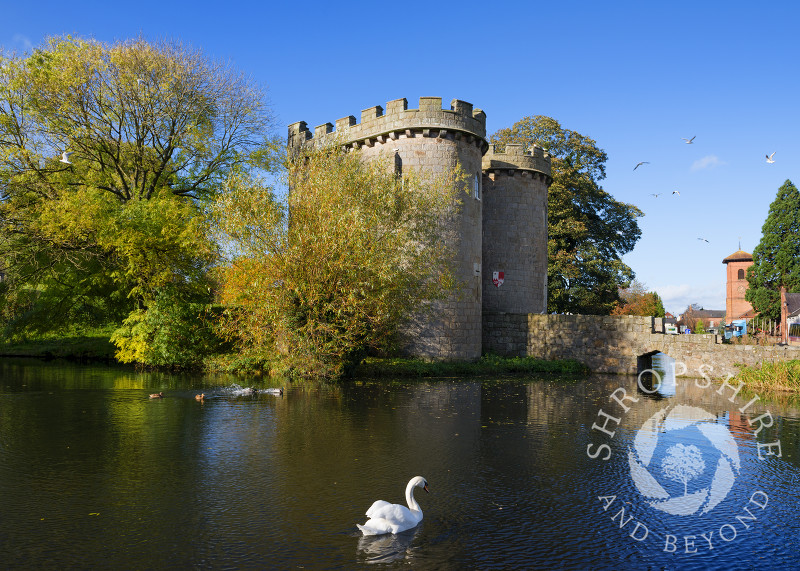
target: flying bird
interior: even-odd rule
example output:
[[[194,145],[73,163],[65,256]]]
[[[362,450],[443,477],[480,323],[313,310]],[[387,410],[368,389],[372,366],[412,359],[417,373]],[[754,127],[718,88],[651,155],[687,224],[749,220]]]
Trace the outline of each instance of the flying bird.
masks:
[[[687,144],[692,144],[696,136],[694,136],[690,139],[682,138],[686,143]]]
[[[635,171],[638,167],[644,164],[649,164],[649,162],[645,161],[641,162],[639,162],[634,168],[633,170]]]
[[[775,153],[774,151],[771,155],[766,155],[766,162],[771,164],[775,162],[773,158]]]
[[[660,195],[661,194],[651,193],[651,197],[652,196],[656,198],[658,198]]]
[[[709,243],[709,239],[708,241],[707,239],[698,237],[697,239],[703,241],[707,243]]]
[[[672,191],[672,194],[675,195],[676,195],[676,194],[680,196],[680,192],[678,191]]]
[[[69,161],[69,157],[75,152],[70,152],[64,151],[60,160],[60,162],[67,164],[73,164]]]

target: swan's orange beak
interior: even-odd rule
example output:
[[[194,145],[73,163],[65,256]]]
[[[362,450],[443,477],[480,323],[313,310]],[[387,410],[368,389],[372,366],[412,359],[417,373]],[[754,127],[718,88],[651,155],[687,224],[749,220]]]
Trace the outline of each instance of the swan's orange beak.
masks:
[[[429,493],[428,487],[426,483],[423,487],[424,490],[428,493]]]

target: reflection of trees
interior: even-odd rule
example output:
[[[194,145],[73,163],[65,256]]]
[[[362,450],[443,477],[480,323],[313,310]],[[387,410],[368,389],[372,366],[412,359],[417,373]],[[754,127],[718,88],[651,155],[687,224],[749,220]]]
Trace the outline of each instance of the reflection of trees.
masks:
[[[205,403],[194,402],[192,386],[215,384],[207,378],[143,377],[142,384],[174,386],[163,400],[149,401],[132,371],[105,375],[104,368],[74,369],[79,378],[62,380],[76,390],[58,390],[58,376],[68,372],[21,367],[26,392],[42,392],[19,399],[0,386],[0,457],[0,491],[14,490],[8,475],[19,474],[37,496],[53,505],[42,516],[57,516],[62,523],[78,514],[101,511],[104,523],[98,539],[118,546],[120,529],[130,536],[123,540],[154,553],[160,549],[188,567],[200,560],[193,551],[231,553],[230,564],[255,561],[254,549],[275,567],[288,567],[330,547],[321,536],[336,545],[348,544],[347,555],[331,555],[330,566],[348,567],[354,557],[367,557],[384,543],[357,542],[355,522],[363,522],[366,509],[376,498],[401,503],[408,478],[421,474],[428,479],[432,493],[417,495],[425,516],[423,532],[412,538],[412,549],[434,532],[438,537],[488,533],[485,549],[504,549],[503,529],[532,549],[540,541],[567,561],[574,544],[555,545],[547,540],[586,519],[586,493],[602,492],[603,484],[630,481],[630,470],[622,454],[643,423],[672,401],[714,412],[741,443],[742,457],[755,456],[750,419],[770,409],[776,424],[758,434],[759,442],[782,441],[784,461],[794,462],[800,441],[799,409],[762,398],[743,414],[737,410],[754,397],[741,393],[733,404],[714,387],[699,389],[693,380],[678,379],[675,400],[656,402],[637,393],[635,376],[596,376],[577,382],[515,378],[500,380],[437,380],[294,387],[283,396],[239,399],[211,395]],[[600,408],[622,419],[613,440],[591,430]],[[588,442],[610,442],[615,458],[606,463],[586,457]],[[620,386],[640,400],[625,414],[608,397]],[[3,508],[9,513],[29,512],[25,495],[3,494]],[[192,528],[193,545],[174,545],[173,530]],[[390,544],[382,556],[400,556],[403,546]],[[481,564],[454,558],[464,568]],[[0,373],[14,372],[0,362]]]

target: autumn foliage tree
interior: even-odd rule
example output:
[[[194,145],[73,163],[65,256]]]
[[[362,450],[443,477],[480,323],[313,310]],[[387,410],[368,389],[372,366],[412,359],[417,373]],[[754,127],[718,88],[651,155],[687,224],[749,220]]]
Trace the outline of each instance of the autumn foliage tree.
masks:
[[[53,38],[27,56],[1,55],[0,69],[0,266],[6,274],[4,303],[18,309],[6,314],[8,324],[43,329],[81,321],[118,321],[143,315],[158,296],[171,289],[171,300],[210,300],[208,271],[217,256],[204,211],[231,173],[264,167],[272,145],[269,136],[272,120],[260,87],[229,65],[211,60],[201,52],[173,42],[151,43],[141,39],[110,44],[61,36]]]
[[[291,191],[282,198],[265,182],[243,177],[232,180],[228,190],[219,197],[214,218],[223,241],[231,246],[231,261],[221,274],[221,300],[227,308],[220,329],[237,345],[238,357],[251,363],[280,359],[282,367],[301,377],[338,378],[359,361],[366,350],[391,348],[401,325],[428,300],[444,299],[453,286],[452,253],[445,223],[449,210],[458,207],[457,189],[463,187],[463,177],[456,172],[430,179],[412,171],[398,179],[388,159],[363,160],[359,152],[331,148],[297,156],[288,161],[285,184]]]
[[[612,315],[631,315],[661,317],[665,317],[665,310],[660,296],[655,291],[648,291],[646,285],[634,279],[630,287],[621,289],[619,293],[620,301],[616,304],[611,312]]]
[[[599,185],[605,177],[606,153],[598,148],[594,140],[575,131],[563,128],[556,120],[545,116],[533,116],[522,119],[509,128],[501,129],[491,136],[492,142],[501,144],[516,143],[528,146],[537,144],[550,153],[553,182],[548,194],[548,312],[596,314],[609,314],[619,300],[618,289],[627,287],[635,275],[621,259],[622,255],[632,250],[641,233],[637,220],[644,213],[635,206],[618,201]]]

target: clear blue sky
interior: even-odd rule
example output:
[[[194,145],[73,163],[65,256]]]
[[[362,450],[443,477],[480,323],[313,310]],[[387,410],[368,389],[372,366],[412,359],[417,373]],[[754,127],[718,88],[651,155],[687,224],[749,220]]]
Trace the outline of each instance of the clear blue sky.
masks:
[[[26,1],[0,1],[0,46],[22,52],[40,44],[46,36],[68,34],[110,41],[135,37],[177,39],[203,49],[211,57],[229,60],[267,87],[279,134],[293,121],[303,120],[313,127],[404,96],[416,108],[419,96],[441,96],[446,103],[457,97],[485,110],[489,134],[528,115],[546,115],[593,139],[608,153],[607,178],[600,184],[616,198],[639,206],[646,214],[640,221],[643,236],[625,260],[647,286],[660,294],[668,311],[678,313],[694,301],[709,309],[725,308],[725,267],[720,261],[740,247],[751,253],[759,241],[770,203],[786,178],[800,185],[800,52],[797,25],[800,20],[800,3],[785,0],[762,4],[734,1],[612,2],[316,2],[200,2],[140,0],[134,3]],[[767,164],[764,155],[774,153],[775,164]],[[697,136],[690,146],[681,139]],[[651,163],[633,170],[640,160]]]

